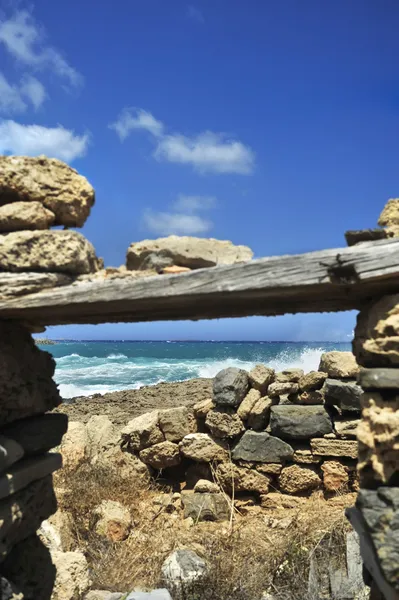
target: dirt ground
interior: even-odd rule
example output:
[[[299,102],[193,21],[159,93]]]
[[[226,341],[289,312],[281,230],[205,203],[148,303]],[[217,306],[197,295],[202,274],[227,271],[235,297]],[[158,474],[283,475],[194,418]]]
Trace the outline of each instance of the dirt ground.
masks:
[[[102,395],[98,394],[88,397],[79,397],[65,403],[58,407],[57,412],[62,412],[67,414],[71,420],[86,422],[94,415],[107,415],[114,424],[123,425],[133,418],[151,410],[170,408],[180,406],[186,406],[190,407],[200,401],[211,397],[212,379],[193,379],[188,381],[172,383],[162,383],[152,386],[147,386],[137,390],[126,390],[118,392],[113,392]]]

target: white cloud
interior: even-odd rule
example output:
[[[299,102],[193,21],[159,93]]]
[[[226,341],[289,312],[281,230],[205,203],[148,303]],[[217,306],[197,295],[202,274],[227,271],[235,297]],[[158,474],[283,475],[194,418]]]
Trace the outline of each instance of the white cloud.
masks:
[[[16,12],[13,16],[5,20],[0,20],[0,41],[14,58],[23,64],[39,70],[44,69],[49,69],[62,78],[68,81],[70,85],[75,87],[81,84],[83,80],[82,76],[71,66],[68,63],[58,51],[52,47],[45,44],[44,35],[43,31],[34,20],[30,13],[24,9]]]
[[[206,23],[205,22],[205,19],[202,12],[196,7],[190,4],[187,8],[187,17],[202,24]]]
[[[163,124],[159,121],[150,113],[141,109],[124,109],[121,113],[116,122],[109,125],[110,128],[116,131],[121,141],[125,140],[133,130],[143,129],[147,131],[157,138],[163,135]]]
[[[196,170],[202,173],[208,172],[219,173],[235,173],[248,175],[253,172],[255,160],[255,154],[251,148],[236,140],[227,138],[224,134],[207,131],[196,136],[190,137],[178,133],[172,134],[165,134],[163,124],[150,113],[141,109],[134,109],[136,113],[132,113],[132,109],[124,109],[117,121],[108,127],[116,131],[122,141],[126,139],[133,130],[145,129],[154,136],[156,145],[154,156],[157,160],[190,165]]]
[[[160,212],[147,211],[144,215],[143,220],[145,226],[148,230],[157,235],[169,235],[173,234],[180,235],[190,235],[203,234],[210,230],[213,225],[211,221],[204,219],[198,215]]]
[[[178,211],[191,213],[192,212],[207,210],[214,208],[216,204],[216,198],[211,196],[192,195],[188,195],[180,194],[177,199],[172,205],[174,210]]]
[[[38,109],[43,103],[46,97],[46,92],[44,87],[40,81],[34,77],[28,75],[23,78],[21,85],[21,93],[28,98],[33,105],[35,109]]]
[[[60,125],[54,128],[49,128],[37,125],[23,125],[11,120],[4,120],[0,122],[0,154],[10,153],[20,155],[29,155],[33,156],[42,154],[64,160],[68,162],[85,155],[89,142],[89,137],[87,134],[80,136],[74,134],[74,132],[66,129]]]
[[[21,96],[20,90],[17,87],[10,84],[2,73],[0,73],[0,111],[3,112],[12,113],[23,112],[27,107]]]

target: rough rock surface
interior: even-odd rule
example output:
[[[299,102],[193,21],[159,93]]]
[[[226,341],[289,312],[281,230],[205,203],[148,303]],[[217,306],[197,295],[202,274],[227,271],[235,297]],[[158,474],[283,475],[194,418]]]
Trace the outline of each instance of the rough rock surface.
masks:
[[[342,420],[334,419],[334,429],[339,438],[357,438],[357,428],[360,422],[360,419],[356,419]]]
[[[52,553],[52,560],[56,568],[56,578],[52,598],[52,600],[80,600],[84,594],[88,589],[90,585],[90,581],[87,562],[83,553],[78,551],[72,552],[64,552],[56,551]]]
[[[198,556],[194,551],[187,549],[180,549],[182,550],[177,550],[167,557],[162,566],[161,570],[163,579],[167,585],[174,589],[180,589],[186,584],[199,580],[204,577],[207,572],[207,566],[203,559]]]
[[[209,411],[215,408],[215,404],[214,404],[212,399],[208,399],[201,401],[194,405],[193,410],[194,414],[197,419],[205,419]]]
[[[265,429],[269,421],[270,411],[273,401],[271,398],[265,397],[261,397],[255,404],[252,408],[248,416],[247,423],[248,427],[255,430],[261,430]]]
[[[284,462],[288,460],[292,457],[294,452],[292,447],[281,439],[272,436],[265,432],[257,432],[248,430],[244,434],[232,452],[232,456],[234,460],[240,460],[256,462],[275,463]]]
[[[267,494],[269,490],[270,477],[255,470],[248,468],[241,468],[232,463],[223,463],[218,465],[216,472],[216,478],[221,487],[229,493],[236,492],[256,492],[260,494]]]
[[[164,436],[159,426],[159,411],[152,411],[152,412],[144,414],[131,420],[121,431],[121,435],[122,443],[132,450],[141,450],[150,446],[164,441]]]
[[[246,371],[232,367],[230,367],[219,372],[214,379],[213,384],[213,399],[215,404],[219,406],[224,406],[237,407],[243,400],[247,392],[249,384],[248,375]]]
[[[348,469],[343,465],[337,461],[326,461],[322,464],[321,469],[323,473],[323,481],[325,489],[332,492],[337,491],[344,490],[348,484],[349,480]]]
[[[302,505],[307,501],[306,498],[299,497],[295,497],[285,494],[274,492],[269,492],[269,493],[261,497],[261,504],[263,508],[269,509],[273,509],[288,508],[286,509],[296,508]]]
[[[174,265],[195,269],[219,265],[245,262],[252,259],[253,253],[247,246],[236,246],[228,241],[172,235],[168,237],[155,240],[145,240],[131,244],[127,252],[127,269],[134,270],[147,268],[147,256],[161,254],[163,259],[170,258]]]
[[[312,451],[306,448],[297,448],[294,453],[293,458],[293,462],[300,464],[319,464],[321,461],[321,456],[313,455]]]
[[[187,518],[191,517],[195,523],[199,521],[220,521],[227,520],[230,515],[230,507],[228,501],[223,493],[207,493],[199,492],[183,491],[182,496],[182,501],[184,509],[184,517]]]
[[[269,385],[268,391],[268,395],[272,398],[281,396],[286,395],[295,394],[298,392],[299,388],[298,384],[293,382],[276,382]]]
[[[332,351],[330,352],[323,353],[320,360],[319,371],[326,373],[330,378],[356,378],[359,371],[359,367],[354,356],[351,352]]]
[[[88,217],[95,198],[94,190],[85,177],[81,176],[75,170],[59,160],[41,156],[37,157],[13,156],[0,156],[0,205],[16,202],[39,202],[47,209],[53,212],[56,219],[55,224],[71,227],[81,227]]]
[[[385,296],[380,300],[364,309],[358,314],[353,345],[353,351],[359,364],[365,367],[370,367],[399,366],[399,295],[393,295],[389,296]]]
[[[358,454],[357,449],[358,445],[356,441],[348,440],[329,439],[321,438],[315,438],[310,441],[311,449],[314,455],[319,456],[346,457],[356,459]]]
[[[364,488],[373,485],[373,481],[381,482],[387,485],[397,485],[399,481],[398,475],[399,453],[399,396],[391,395],[385,398],[377,392],[364,393],[362,400],[363,407],[362,418],[357,429],[357,433],[359,444],[359,462],[358,466],[361,482]]]
[[[69,421],[67,433],[64,435],[60,449],[63,459],[63,465],[66,470],[74,471],[82,464],[86,461],[89,455],[89,441],[86,426],[82,423],[78,421]]]
[[[280,489],[281,489],[283,493],[294,494],[306,492],[319,488],[321,485],[321,480],[317,473],[310,468],[304,467],[297,465],[292,465],[282,469],[279,478]]]
[[[96,533],[112,542],[118,542],[127,538],[132,524],[130,513],[120,502],[108,500],[105,500],[97,507],[93,511],[97,518],[95,529]]]
[[[302,406],[278,405],[271,408],[270,427],[272,435],[279,437],[293,439],[308,439],[320,436],[333,432],[331,419],[323,407],[319,406]]]
[[[305,392],[309,391],[318,390],[323,386],[323,384],[327,377],[327,374],[320,371],[312,371],[302,376],[299,380],[299,387],[301,391]]]
[[[48,229],[53,223],[55,219],[55,215],[47,209],[39,202],[17,202],[0,206],[0,232],[5,233],[23,230],[39,230]]]
[[[196,433],[196,422],[192,412],[186,407],[178,407],[159,411],[159,426],[166,440],[173,442],[181,441],[184,437],[190,433]]]
[[[313,390],[311,391],[305,391],[298,395],[295,400],[295,403],[299,404],[308,405],[320,405],[324,404],[324,393],[320,390]]]
[[[226,438],[232,438],[241,434],[245,429],[242,421],[233,409],[218,407],[208,412],[205,423],[207,428],[211,433],[215,437],[223,439]]]
[[[387,201],[379,217],[378,222],[379,226],[395,226],[399,225],[399,198],[392,198]]]
[[[297,384],[304,375],[304,370],[297,368],[289,368],[277,373],[276,376],[275,381],[281,383],[291,382]]]
[[[275,373],[274,369],[267,367],[262,364],[257,364],[249,373],[249,377],[250,383],[252,388],[262,393],[260,394],[265,394],[269,385],[274,382],[275,378]]]
[[[134,590],[126,596],[123,594],[121,595],[120,600],[173,600],[169,592],[166,588],[157,588],[159,589],[152,590],[148,592],[144,592],[140,590]],[[105,600],[114,600],[114,598],[108,598]]]
[[[261,392],[255,389],[250,389],[237,409],[237,415],[243,420],[247,420],[248,417],[252,409],[257,402],[261,397]]]
[[[164,441],[145,449],[140,452],[140,459],[145,463],[156,469],[163,469],[172,467],[178,465],[181,459],[179,450],[179,446],[175,443],[168,441]]]
[[[361,408],[360,401],[363,391],[361,387],[354,382],[343,381],[327,378],[324,384],[323,389],[326,404],[339,407],[342,411],[349,412],[355,412],[359,413]]]
[[[221,491],[220,490],[219,486],[215,483],[211,481],[205,479],[202,479],[198,480],[194,487],[194,492],[199,493],[218,493]]]
[[[126,595],[118,592],[111,592],[104,590],[92,590],[88,592],[89,593],[85,596],[84,600],[121,600]]]
[[[93,415],[89,420],[86,426],[87,435],[89,447],[89,455],[92,463],[98,462],[104,454],[117,448],[120,434],[118,428],[114,426],[110,419],[105,415]]]
[[[225,461],[228,457],[227,447],[221,442],[217,442],[211,438],[207,433],[194,433],[186,436],[179,444],[180,452],[187,458],[200,462]]]

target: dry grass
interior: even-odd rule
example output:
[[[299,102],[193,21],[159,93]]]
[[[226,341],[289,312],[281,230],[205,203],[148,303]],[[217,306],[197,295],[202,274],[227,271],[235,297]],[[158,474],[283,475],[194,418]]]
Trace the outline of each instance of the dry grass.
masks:
[[[254,506],[245,516],[232,511],[232,523],[199,523],[189,528],[180,511],[169,513],[154,503],[155,496],[159,495],[160,488],[139,485],[138,481],[122,481],[113,470],[84,466],[75,473],[59,475],[55,485],[64,489],[59,495],[60,508],[71,513],[74,521],[74,534],[78,545],[85,553],[89,562],[94,589],[108,589],[112,591],[125,591],[139,587],[151,589],[160,585],[161,564],[174,549],[185,547],[191,548],[204,558],[210,567],[208,577],[198,585],[175,592],[174,600],[259,600],[267,589],[280,600],[310,600],[307,590],[310,559],[314,552],[323,561],[342,561],[345,556],[344,547],[345,533],[349,528],[342,509],[353,502],[353,495],[326,501],[317,494],[299,508],[267,510]],[[93,531],[92,511],[103,499],[118,500],[130,510],[135,525],[127,541],[114,544],[100,539]]]

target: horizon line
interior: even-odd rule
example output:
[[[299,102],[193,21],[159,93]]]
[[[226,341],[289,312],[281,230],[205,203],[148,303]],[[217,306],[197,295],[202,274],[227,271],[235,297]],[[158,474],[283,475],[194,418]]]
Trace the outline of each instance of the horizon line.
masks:
[[[96,342],[100,343],[109,342],[134,343],[204,343],[289,343],[293,344],[314,343],[324,344],[327,343],[351,343],[351,339],[347,341],[343,340],[298,340],[300,341],[292,340],[212,340],[190,339],[177,339],[173,340],[163,339],[89,339],[63,338],[55,338],[41,337],[38,335],[37,339],[45,339],[50,341],[63,342]]]

